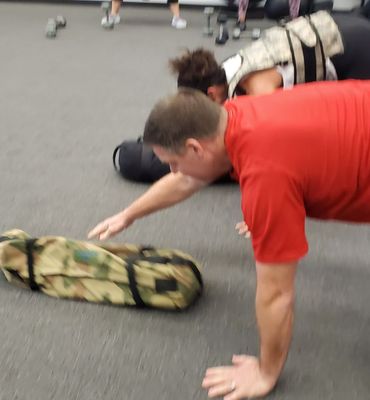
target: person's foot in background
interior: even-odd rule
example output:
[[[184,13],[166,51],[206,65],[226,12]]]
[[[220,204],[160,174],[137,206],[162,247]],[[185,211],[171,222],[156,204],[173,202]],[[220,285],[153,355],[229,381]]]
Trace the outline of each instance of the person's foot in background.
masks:
[[[118,24],[119,24],[121,19],[119,13],[121,5],[121,0],[112,0],[112,6],[111,11],[109,17],[109,23]],[[101,22],[102,25],[105,25],[108,21],[106,16],[104,16]]]
[[[179,3],[177,2],[170,2],[169,5],[170,10],[173,16],[171,24],[172,26],[173,27],[177,29],[185,29],[187,26],[187,22],[186,20],[181,18],[180,15]]]

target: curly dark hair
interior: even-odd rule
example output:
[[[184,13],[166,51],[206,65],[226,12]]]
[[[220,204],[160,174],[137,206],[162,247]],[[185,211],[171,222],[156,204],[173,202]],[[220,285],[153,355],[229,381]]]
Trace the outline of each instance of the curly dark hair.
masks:
[[[169,60],[169,65],[172,73],[178,76],[177,81],[178,87],[188,87],[200,90],[201,91],[206,94],[208,87],[215,85],[227,84],[226,76],[224,71],[217,62],[213,53],[203,48],[198,48],[193,51],[187,50],[181,56]]]

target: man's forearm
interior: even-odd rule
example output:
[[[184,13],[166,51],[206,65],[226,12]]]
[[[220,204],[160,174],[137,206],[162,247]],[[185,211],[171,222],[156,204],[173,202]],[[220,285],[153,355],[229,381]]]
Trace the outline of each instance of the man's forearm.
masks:
[[[260,337],[260,357],[261,369],[272,381],[276,382],[282,370],[287,357],[292,336],[294,313],[294,279],[296,264],[288,265],[264,266],[262,274],[260,269],[257,280],[256,305],[256,313]],[[268,278],[261,279],[261,275],[263,275],[267,270],[276,269]],[[278,273],[279,267],[281,274]]]
[[[293,313],[293,306],[288,299],[281,295],[270,302],[266,302],[257,298],[256,305],[256,309],[260,335],[260,357],[261,369],[272,379],[277,380],[283,367],[288,354],[290,344],[292,335],[294,311]]]
[[[179,173],[169,173],[154,184],[140,197],[125,209],[125,212],[130,215],[131,218],[136,219],[157,211],[174,205],[186,199],[206,185],[205,183],[183,175]]]

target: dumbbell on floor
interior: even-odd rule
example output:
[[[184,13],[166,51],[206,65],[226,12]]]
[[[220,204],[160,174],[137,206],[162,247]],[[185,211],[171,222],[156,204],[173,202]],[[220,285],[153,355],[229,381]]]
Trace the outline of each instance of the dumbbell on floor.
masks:
[[[217,18],[217,22],[219,25],[219,31],[217,36],[215,40],[215,43],[221,45],[225,44],[226,42],[229,38],[229,34],[226,26],[227,22],[227,15],[225,14],[220,13]]]
[[[57,28],[65,28],[67,24],[66,18],[64,16],[60,15],[58,16],[57,16],[55,20],[56,22]]]
[[[57,26],[56,22],[54,18],[49,18],[45,29],[45,33],[46,37],[51,38],[55,38],[57,33]]]
[[[67,22],[64,16],[58,16],[55,18],[49,18],[45,29],[45,33],[46,37],[51,38],[55,38],[57,33],[57,29],[66,27]]]
[[[261,35],[261,29],[257,28],[255,28],[250,31],[243,31],[239,28],[241,27],[237,27],[233,30],[232,37],[235,41],[236,40],[240,39],[241,37],[250,39],[255,40],[259,39]]]
[[[213,34],[213,30],[211,26],[211,16],[212,16],[214,12],[214,8],[212,7],[205,7],[204,10],[204,14],[206,17],[206,25],[203,30],[203,34],[206,36],[212,36]]]

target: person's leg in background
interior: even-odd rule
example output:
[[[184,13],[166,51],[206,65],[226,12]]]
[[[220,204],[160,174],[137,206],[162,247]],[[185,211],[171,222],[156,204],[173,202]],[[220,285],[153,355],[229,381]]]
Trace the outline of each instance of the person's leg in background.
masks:
[[[168,0],[167,2],[169,6],[169,8],[173,16],[171,25],[175,28],[178,29],[182,29],[186,28],[187,24],[187,21],[181,18],[180,15],[180,9],[178,0]]]
[[[289,0],[289,5],[290,17],[293,19],[298,17],[299,13],[300,6],[301,0]]]
[[[120,17],[119,13],[121,5],[121,0],[112,0],[111,12],[109,16],[109,20],[115,24],[118,24],[120,21]],[[107,21],[107,19],[105,15],[100,23],[105,24]]]
[[[249,3],[249,0],[239,0],[238,13],[238,19],[237,24],[242,32],[246,30],[246,16]]]

